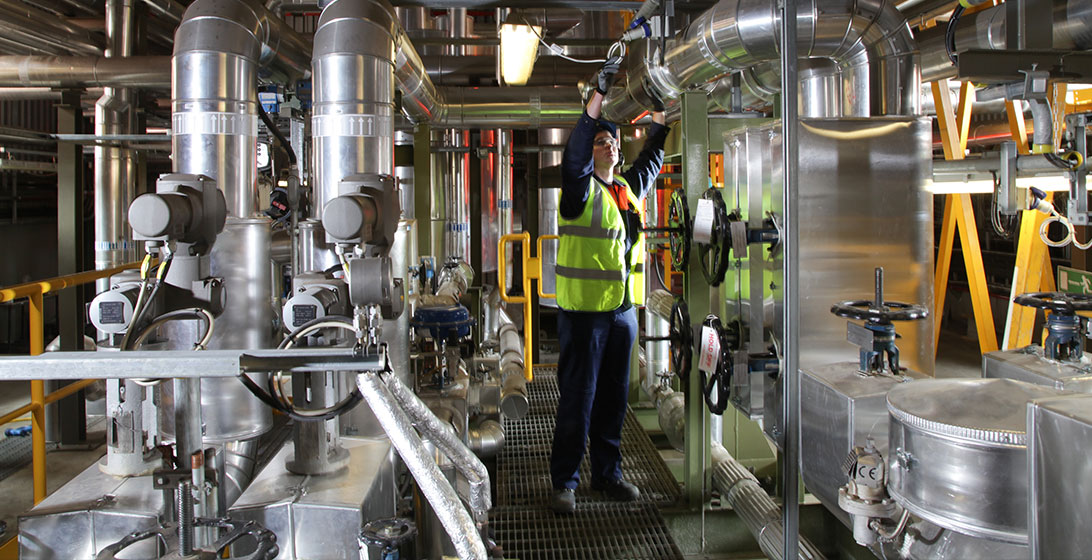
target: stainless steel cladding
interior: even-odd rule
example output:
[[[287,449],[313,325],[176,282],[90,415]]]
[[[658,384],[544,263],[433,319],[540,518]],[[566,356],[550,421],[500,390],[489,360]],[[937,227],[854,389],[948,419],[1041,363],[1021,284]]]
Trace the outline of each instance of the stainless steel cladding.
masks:
[[[414,220],[415,212],[414,167],[411,162],[407,162],[402,165],[397,165],[394,169],[395,183],[400,195],[400,205],[403,219]],[[404,131],[396,131],[394,137],[394,145],[413,147],[413,135]]]
[[[357,539],[362,523],[394,515],[397,492],[393,452],[387,439],[343,438],[341,442],[350,455],[347,469],[337,473],[321,476],[292,475],[284,466],[292,450],[291,443],[286,444],[231,508],[228,515],[233,519],[255,521],[276,533],[281,559],[324,558],[359,559]],[[235,554],[246,554],[246,550],[236,545]]]
[[[480,142],[482,147],[490,151],[480,160],[480,205],[482,213],[480,225],[481,231],[481,265],[482,273],[497,272],[497,247],[500,235],[500,202],[498,179],[503,173],[500,161],[503,156],[502,148],[498,139],[506,132],[499,129],[481,130]],[[510,146],[510,132],[507,138]],[[510,169],[510,163],[506,169]]]
[[[919,380],[894,388],[888,394],[888,409],[891,415],[887,460],[889,473],[888,490],[898,503],[914,514],[938,525],[968,535],[1014,543],[1026,543],[1028,538],[1028,468],[1026,441],[1027,402],[1033,399],[1064,395],[1062,391],[1017,381],[998,379],[944,380]]]
[[[846,362],[802,369],[800,378],[801,402],[801,451],[803,458],[801,472],[805,486],[813,494],[848,527],[850,523],[849,515],[838,505],[838,490],[848,482],[843,464],[854,446],[865,446],[870,438],[881,454],[887,455],[889,425],[886,396],[892,387],[926,377],[912,370],[900,380],[891,376],[863,376],[858,374],[858,362]]]
[[[312,220],[299,221],[300,267],[300,271],[325,271],[331,268],[341,266],[335,253],[327,249],[325,243],[325,233],[320,222]]]
[[[1033,401],[1028,407],[1028,416],[1029,511],[1028,526],[1032,560],[1044,560],[1056,558],[1080,558],[1086,556],[1092,545],[1092,532],[1087,531],[1087,520],[1092,518],[1092,502],[1087,497],[1092,494],[1092,461],[1087,451],[1092,445],[1092,395],[1076,395]]]
[[[846,360],[858,354],[858,348],[846,341],[846,320],[829,313],[834,302],[871,297],[874,292],[874,267],[883,266],[886,272],[886,298],[933,307],[933,238],[932,195],[925,189],[931,177],[931,134],[928,120],[889,117],[866,119],[802,119],[799,129],[801,182],[800,249],[801,291],[809,296],[801,303],[801,368],[805,369]],[[780,216],[781,184],[780,122],[725,134],[725,199],[731,209],[738,204],[751,228],[761,228],[770,211]],[[770,294],[768,274],[780,269],[780,253],[771,253],[761,244],[751,244],[746,262],[751,299],[744,312],[749,325],[770,324],[765,317],[773,315],[774,332],[781,332],[780,312],[767,307],[780,307],[782,296],[779,287]],[[899,324],[902,365],[929,375],[933,369],[933,321],[928,320]],[[752,344],[760,348],[771,341],[762,339],[761,329],[750,328]]]
[[[690,23],[664,53],[663,64],[656,63],[655,53],[627,74],[627,83],[613,90],[604,106],[604,115],[613,120],[620,121],[634,117],[642,107],[649,108],[647,88],[652,87],[664,98],[672,99],[690,87],[707,83],[727,72],[739,70],[779,58],[778,39],[775,32],[779,26],[778,9],[774,4],[736,0],[722,0]],[[826,5],[822,3],[801,3],[796,16],[801,58],[829,58],[855,80],[868,74],[871,115],[912,115],[920,112],[920,85],[913,38],[905,19],[891,2]],[[854,86],[845,89],[848,96],[863,91]]]
[[[253,0],[199,0],[189,6],[176,32],[172,65],[172,140],[173,168],[175,172],[201,174],[214,178],[225,195],[229,214],[238,217],[249,217],[259,211],[256,174],[257,100],[256,90],[258,68],[266,66],[299,78],[305,71],[310,47],[280,19]]]
[[[223,278],[227,296],[224,313],[217,318],[210,349],[255,349],[271,347],[274,333],[274,305],[271,282],[270,263],[271,232],[269,220],[265,218],[249,219],[229,219],[213,248],[211,270],[213,276]],[[271,410],[255,398],[236,378],[202,379],[201,388],[205,441],[227,442],[254,437],[268,430],[272,422]]]
[[[454,257],[469,263],[471,254],[470,221],[469,142],[469,131],[450,130],[445,134],[446,138],[444,145],[452,150],[441,155],[446,164],[442,179],[444,201],[446,205],[445,250],[443,254],[444,260]]]
[[[1012,379],[1062,389],[1087,393],[1092,393],[1092,369],[1087,361],[1068,363],[1049,360],[1043,357],[1043,350],[1041,346],[1034,345],[1022,349],[991,352],[983,356],[983,375],[987,378],[997,378]]]
[[[389,6],[378,2],[363,3],[340,0],[330,4],[322,11],[315,34],[313,61],[314,104],[312,126],[315,160],[314,173],[315,202],[312,206],[312,218],[318,220],[326,203],[340,195],[339,184],[347,176],[361,174],[393,175],[394,57],[394,37],[401,29]]]
[[[1051,28],[1053,48],[1063,50],[1084,50],[1092,48],[1092,4],[1084,0],[1052,0],[1048,5],[1052,5],[1053,21]],[[958,51],[970,49],[1006,49],[1007,17],[1006,6],[997,6],[961,17],[956,29],[955,42]],[[920,32],[916,39],[921,53],[921,72],[923,81],[932,81],[943,78],[956,77],[956,68],[948,57],[944,44],[946,26],[941,25]]]

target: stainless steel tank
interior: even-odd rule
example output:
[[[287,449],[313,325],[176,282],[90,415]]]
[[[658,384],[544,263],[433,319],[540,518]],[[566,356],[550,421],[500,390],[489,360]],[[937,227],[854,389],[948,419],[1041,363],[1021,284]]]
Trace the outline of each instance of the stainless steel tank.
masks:
[[[946,528],[972,536],[1023,544],[1028,538],[1028,492],[1026,432],[1027,404],[1029,400],[1068,394],[1059,390],[1006,379],[933,379],[906,383],[891,390],[887,398],[890,421],[887,461],[889,468],[888,491],[899,503],[913,514]]]

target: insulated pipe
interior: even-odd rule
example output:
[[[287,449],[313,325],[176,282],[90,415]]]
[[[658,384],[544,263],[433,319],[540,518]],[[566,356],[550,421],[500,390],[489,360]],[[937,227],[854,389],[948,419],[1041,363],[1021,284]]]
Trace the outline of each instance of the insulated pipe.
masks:
[[[413,421],[413,425],[431,442],[447,456],[469,483],[468,503],[476,520],[483,523],[487,520],[488,512],[491,507],[490,480],[488,471],[480,459],[463,444],[451,430],[447,428],[419,398],[394,376],[387,376],[386,387],[403,414],[407,414]],[[374,374],[362,374],[359,379],[371,378]],[[375,411],[382,423],[382,413],[379,409]]]
[[[284,22],[255,0],[197,0],[188,7],[176,32],[172,68],[172,150],[175,173],[201,174],[214,178],[225,195],[229,214],[243,219],[258,214],[258,190],[256,178],[257,96],[256,88],[259,68],[269,68],[287,79],[300,78],[309,72],[310,46]]]
[[[487,552],[474,520],[464,507],[453,488],[428,452],[424,443],[414,430],[412,421],[395,403],[395,398],[388,387],[401,383],[385,384],[375,372],[368,372],[358,376],[357,383],[362,395],[371,408],[424,495],[450,537],[460,559],[487,559]]]
[[[481,457],[495,457],[504,446],[505,440],[505,434],[502,426],[497,422],[493,420],[485,420],[478,427],[470,429],[468,433],[468,447],[477,455]]]
[[[0,36],[20,43],[28,42],[40,45],[44,51],[59,54],[97,55],[101,53],[102,49],[92,32],[70,23],[52,13],[15,0],[0,0]]]
[[[0,86],[67,87],[139,87],[153,89],[166,89],[171,86],[170,57],[162,56],[87,57],[69,56],[0,56]]]
[[[678,36],[660,64],[655,52],[645,56],[641,64],[631,64],[625,83],[612,89],[604,106],[604,115],[611,120],[620,121],[632,118],[651,105],[646,89],[654,89],[663,100],[674,99],[684,90],[712,81],[721,75],[780,58],[776,31],[780,26],[777,5],[769,3],[722,0],[694,20]],[[868,66],[871,115],[899,114],[910,115],[920,112],[920,81],[914,57],[915,44],[905,19],[892,4],[885,1],[850,2],[845,0],[815,1],[799,5],[797,19],[799,58],[828,58],[858,77],[863,74],[862,64]]]
[[[312,63],[314,71],[312,132],[315,162],[313,172],[316,203],[312,205],[312,219],[321,220],[323,209],[328,202],[341,195],[339,184],[346,177],[359,174],[393,175],[394,95],[393,66],[392,62],[394,38],[400,27],[389,5],[379,2],[362,2],[351,0],[335,0],[323,10],[316,28]]]
[[[762,488],[756,478],[741,464],[737,461],[718,442],[711,442],[712,464],[712,479],[721,494],[743,520],[765,554],[772,560],[784,560],[782,515],[779,507]],[[815,560],[824,558],[823,554],[806,537],[800,536],[799,541],[799,559]]]
[[[961,17],[956,27],[955,44],[957,52],[972,49],[1006,49],[1007,14],[1006,5],[1000,5]],[[1092,48],[1092,3],[1085,0],[1053,0],[1053,48],[1061,50],[1086,50]],[[947,55],[944,42],[946,25],[939,25],[933,28],[920,32],[917,38],[918,46],[921,53],[921,71],[923,81],[954,77],[957,71]]]
[[[132,150],[118,146],[96,145],[94,149],[95,237],[95,266],[97,270],[109,269],[134,260],[137,252],[127,220],[126,212],[135,197],[136,163]],[[133,92],[127,88],[106,87],[95,105],[95,133],[100,136],[130,134],[134,133],[135,108],[132,102]],[[132,0],[106,0],[106,32],[108,47],[105,54],[108,58],[126,58],[131,56],[135,37],[134,14]],[[97,292],[109,290],[109,279],[102,279],[97,284]]]

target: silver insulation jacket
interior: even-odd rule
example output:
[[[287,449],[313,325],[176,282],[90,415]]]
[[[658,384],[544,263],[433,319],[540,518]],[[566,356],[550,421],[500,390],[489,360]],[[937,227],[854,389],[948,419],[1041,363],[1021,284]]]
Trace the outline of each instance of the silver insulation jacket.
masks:
[[[784,560],[782,515],[779,507],[762,488],[756,478],[721,446],[714,442],[712,446],[712,477],[714,484],[732,507],[744,521],[750,531],[755,537],[762,551],[772,560]],[[815,560],[824,558],[823,554],[808,540],[800,537],[799,559]]]
[[[428,452],[422,440],[417,434],[409,417],[396,403],[395,397],[377,373],[370,372],[358,375],[357,383],[362,395],[375,414],[390,440],[416,481],[419,489],[428,501],[451,539],[459,558],[466,560],[487,558],[486,549],[473,519],[464,507],[455,491]]]
[[[395,377],[391,376],[386,378],[387,385],[396,402],[411,419],[418,430],[450,459],[457,469],[469,482],[469,495],[467,499],[476,519],[484,522],[491,507],[490,480],[487,469],[480,459],[449,430],[444,425],[424,402],[419,399],[408,387]]]

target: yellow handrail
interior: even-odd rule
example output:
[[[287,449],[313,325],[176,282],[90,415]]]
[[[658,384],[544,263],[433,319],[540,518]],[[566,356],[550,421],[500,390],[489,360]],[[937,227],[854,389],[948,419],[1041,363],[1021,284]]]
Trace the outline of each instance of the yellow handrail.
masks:
[[[527,304],[529,300],[527,295],[531,293],[531,279],[538,280],[537,293],[541,298],[554,298],[556,294],[548,294],[543,292],[541,282],[542,272],[540,258],[531,256],[530,249],[530,233],[523,232],[518,234],[510,234],[502,236],[498,244],[498,279],[501,297],[505,302]],[[506,278],[507,244],[518,242],[522,244],[523,296],[510,296],[507,292]],[[532,352],[534,341],[531,312],[529,307],[524,308],[524,353],[525,377],[527,381],[532,381],[534,364]],[[543,235],[537,239],[537,254],[542,255],[542,244],[544,240],[558,239],[558,235]]]
[[[93,282],[102,278],[107,278],[122,271],[140,267],[141,262],[133,262],[109,269],[90,271],[23,284],[0,289],[0,303],[27,297],[29,301],[29,321],[30,355],[38,355],[44,352],[43,296],[48,293]],[[46,396],[44,381],[34,379],[31,383],[31,402],[0,418],[0,425],[6,424],[28,412],[32,413],[32,449],[34,504],[40,503],[46,496],[46,485],[45,406],[72,394],[92,383],[95,380],[85,380],[68,385]]]

